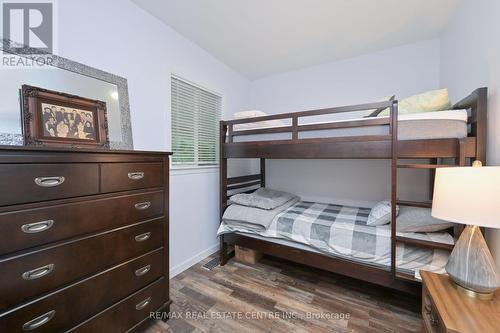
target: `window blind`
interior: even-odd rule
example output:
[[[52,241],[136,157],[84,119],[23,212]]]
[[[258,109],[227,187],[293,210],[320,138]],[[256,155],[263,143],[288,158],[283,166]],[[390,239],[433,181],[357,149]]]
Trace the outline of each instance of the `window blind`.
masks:
[[[172,161],[172,166],[209,166],[218,164],[218,134],[222,97],[175,76],[171,76],[171,99],[172,121],[172,148],[173,152]]]

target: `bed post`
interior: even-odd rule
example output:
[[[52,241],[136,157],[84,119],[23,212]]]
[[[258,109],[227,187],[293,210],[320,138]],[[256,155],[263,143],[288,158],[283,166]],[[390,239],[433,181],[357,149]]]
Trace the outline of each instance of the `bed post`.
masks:
[[[428,197],[429,201],[432,201],[433,197],[434,186],[435,176],[435,169],[429,169],[429,192]],[[430,164],[435,164],[433,165],[441,164],[441,158],[433,158],[431,159],[430,160]]]
[[[487,162],[486,159],[486,149],[487,127],[487,88],[483,87],[476,90],[477,96],[477,101],[475,106],[476,120],[476,126],[475,130],[476,138],[476,159],[480,160],[485,166]]]
[[[471,131],[470,136],[476,137],[476,151],[475,158],[481,161],[485,166],[486,162],[486,149],[487,127],[487,102],[488,90],[486,87],[482,87],[475,90],[468,96],[454,105],[452,109],[470,109],[471,111],[470,123],[471,127]]]
[[[260,158],[260,177],[261,175],[260,181],[260,185],[261,187],[265,187],[266,186],[265,181],[266,183],[266,162],[265,158]]]
[[[464,139],[459,139],[457,145],[457,153],[455,159],[455,165],[461,167],[466,166],[466,153],[465,146],[466,148],[466,143]],[[453,236],[456,244],[461,234],[465,228],[465,226],[461,224],[455,224],[453,228]]]
[[[227,126],[224,121],[220,121],[219,146],[219,151],[220,187],[220,224],[222,221],[222,217],[225,210],[227,206],[227,159],[224,152],[224,145],[226,141]],[[227,244],[224,240],[224,235],[220,235],[219,264],[222,266],[227,263]]]
[[[398,158],[398,154],[397,150],[398,146],[398,138],[397,134],[398,128],[397,129],[398,119],[398,102],[396,99],[392,104],[390,113],[391,115],[390,123],[391,139],[391,145],[392,149],[391,156],[391,273],[394,280],[396,277],[396,220],[397,190],[397,178]]]

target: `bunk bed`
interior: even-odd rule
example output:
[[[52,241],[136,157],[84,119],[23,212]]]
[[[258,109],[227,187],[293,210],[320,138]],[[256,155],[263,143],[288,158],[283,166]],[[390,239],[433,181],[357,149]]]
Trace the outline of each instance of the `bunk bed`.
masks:
[[[469,165],[475,160],[486,161],[487,95],[487,88],[479,88],[453,106],[453,110],[467,110],[465,121],[465,134],[454,131],[437,138],[431,134],[427,137],[413,138],[407,135],[398,140],[398,126],[404,117],[398,118],[398,101],[390,101],[247,118],[220,122],[220,207],[221,221],[230,196],[236,193],[250,193],[259,187],[266,187],[266,159],[387,159],[391,161],[391,221],[389,229],[390,245],[390,263],[387,268],[351,260],[341,256],[330,255],[295,246],[269,238],[235,232],[220,234],[220,264],[224,265],[228,259],[228,246],[237,245],[257,250],[263,253],[409,293],[420,294],[421,282],[413,276],[398,269],[396,262],[396,248],[399,243],[420,248],[452,251],[453,245],[435,241],[402,236],[397,230],[396,205],[431,208],[433,176],[436,168],[450,166],[449,159],[454,162],[450,165],[463,166]],[[419,202],[400,200],[397,196],[397,177],[399,168],[429,169],[431,174],[431,181],[429,201]],[[302,124],[302,118],[335,115],[389,107],[389,116],[337,120]],[[260,159],[260,173],[228,178],[228,158]],[[363,134],[357,130],[383,126],[388,133]],[[457,240],[463,228],[455,225],[452,236]],[[269,140],[259,139],[258,135],[279,136]],[[327,134],[314,137],[303,135],[310,132]],[[399,163],[408,159],[422,161],[422,163]],[[254,123],[269,124],[262,127],[245,126]],[[345,130],[344,135],[335,134]]]

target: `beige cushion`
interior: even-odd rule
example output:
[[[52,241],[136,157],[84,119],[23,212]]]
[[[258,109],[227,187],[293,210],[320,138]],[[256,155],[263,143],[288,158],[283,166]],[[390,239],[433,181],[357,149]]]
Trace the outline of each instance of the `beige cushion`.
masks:
[[[404,114],[436,111],[449,110],[451,107],[451,103],[449,99],[448,90],[446,89],[442,89],[438,90],[430,91],[424,93],[412,96],[398,101],[398,114]],[[377,116],[389,116],[389,110],[385,110]]]
[[[431,209],[427,208],[411,207],[401,207],[397,220],[396,228],[398,232],[435,232],[444,230],[454,226],[454,223],[434,218],[431,215]]]
[[[381,201],[376,204],[371,210],[367,220],[367,225],[372,226],[378,226],[388,224],[391,220],[391,203],[388,201]],[[400,207],[396,206],[396,216],[398,213]]]

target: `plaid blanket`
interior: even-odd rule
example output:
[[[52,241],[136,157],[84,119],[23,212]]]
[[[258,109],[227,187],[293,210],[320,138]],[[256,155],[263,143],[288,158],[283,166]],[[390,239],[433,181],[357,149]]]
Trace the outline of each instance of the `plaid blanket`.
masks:
[[[283,239],[306,245],[318,251],[352,260],[384,267],[390,266],[391,258],[391,236],[390,225],[376,227],[365,225],[371,209],[356,207],[301,201],[276,216],[267,230],[259,232],[251,232],[260,236]],[[399,270],[410,272],[417,272],[416,276],[419,277],[418,270],[422,269],[439,272],[443,272],[449,255],[448,251],[418,248],[398,242],[396,252],[396,263]],[[453,238],[447,233],[397,233],[406,237],[443,242],[444,243],[453,244]],[[248,230],[229,227],[222,223],[217,234],[231,232],[249,232]]]

